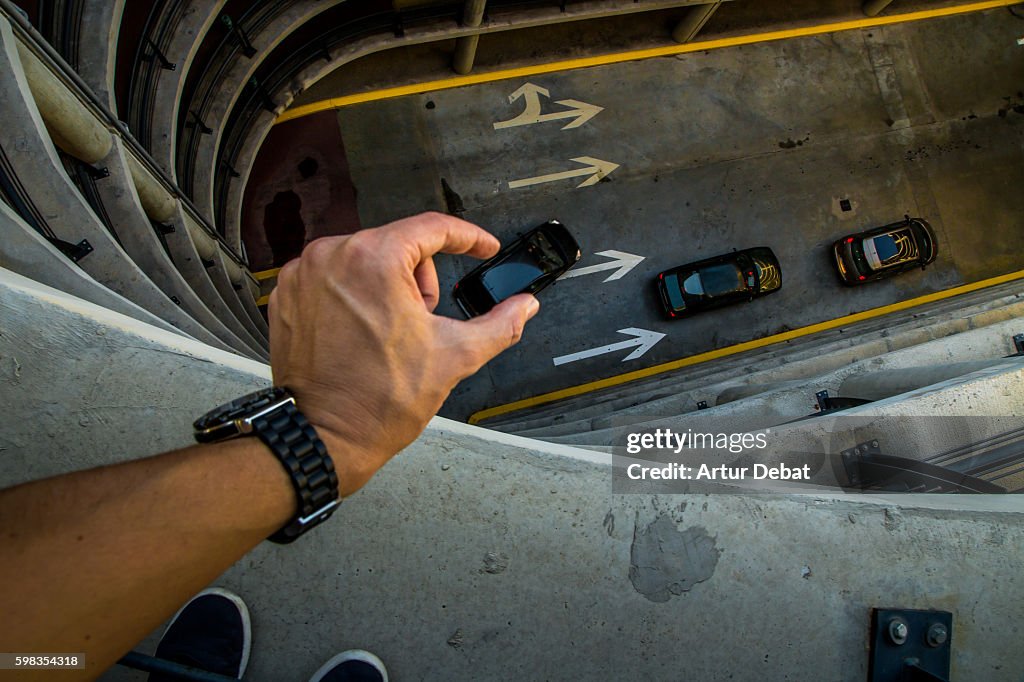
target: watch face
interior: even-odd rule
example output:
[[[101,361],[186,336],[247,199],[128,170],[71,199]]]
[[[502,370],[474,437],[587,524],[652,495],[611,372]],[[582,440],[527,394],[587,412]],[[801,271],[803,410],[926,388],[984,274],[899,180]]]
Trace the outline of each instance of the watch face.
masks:
[[[237,420],[254,415],[282,400],[290,398],[288,391],[282,387],[271,387],[241,397],[222,405],[207,413],[194,422],[195,438],[201,442],[210,442],[232,437],[239,434]]]

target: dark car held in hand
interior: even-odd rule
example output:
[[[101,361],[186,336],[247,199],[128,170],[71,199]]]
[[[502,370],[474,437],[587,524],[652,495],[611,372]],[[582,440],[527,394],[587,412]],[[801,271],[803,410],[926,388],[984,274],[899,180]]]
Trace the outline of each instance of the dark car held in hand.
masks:
[[[851,286],[878,280],[919,267],[923,268],[934,261],[937,255],[937,247],[934,232],[928,222],[922,219],[907,217],[902,221],[843,237],[834,243],[832,249],[834,262],[841,280],[845,285]]]
[[[456,284],[453,292],[457,304],[468,317],[485,314],[500,302],[518,293],[537,293],[553,282],[579,261],[581,254],[578,244],[563,224],[552,220],[535,228],[506,246],[494,257],[476,267]]]
[[[778,260],[769,247],[756,247],[695,262],[667,270],[658,275],[656,282],[659,300],[666,315],[670,318],[680,318],[699,312],[741,302],[747,302],[780,289],[782,284],[781,271]]]

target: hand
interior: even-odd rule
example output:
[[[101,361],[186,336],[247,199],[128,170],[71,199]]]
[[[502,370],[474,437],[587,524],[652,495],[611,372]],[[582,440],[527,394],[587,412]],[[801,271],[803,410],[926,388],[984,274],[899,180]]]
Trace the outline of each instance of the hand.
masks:
[[[536,298],[525,294],[508,299],[483,316],[464,322],[432,314],[439,300],[439,286],[432,256],[439,252],[489,258],[501,248],[498,240],[477,226],[444,214],[427,213],[348,236],[323,238],[308,244],[300,257],[283,266],[269,301],[271,361],[275,385],[287,386],[294,394],[299,408],[317,429],[337,467],[342,496],[355,492],[395,454],[416,439],[456,385],[520,339],[526,322],[540,310]]]

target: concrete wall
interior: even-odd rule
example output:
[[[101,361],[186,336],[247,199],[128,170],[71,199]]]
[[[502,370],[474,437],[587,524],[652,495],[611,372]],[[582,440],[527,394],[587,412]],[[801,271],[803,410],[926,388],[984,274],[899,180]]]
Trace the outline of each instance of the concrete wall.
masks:
[[[348,647],[367,647],[384,657],[395,679],[864,680],[866,673],[865,640],[871,606],[934,608],[954,611],[953,679],[1017,680],[1024,658],[1014,633],[1024,593],[1012,576],[1024,547],[1024,518],[1018,510],[997,512],[1006,499],[991,500],[992,511],[957,511],[957,499],[790,496],[610,494],[609,458],[598,453],[536,442],[436,419],[418,441],[395,459],[328,524],[292,547],[262,545],[217,581],[243,594],[253,614],[254,646],[248,679],[304,681],[329,655]],[[0,400],[8,409],[0,438],[0,485],[140,456],[188,443],[190,420],[213,404],[269,383],[268,367],[154,328],[0,270]],[[104,680],[142,679],[136,673],[116,668]],[[141,649],[152,652],[154,636]]]

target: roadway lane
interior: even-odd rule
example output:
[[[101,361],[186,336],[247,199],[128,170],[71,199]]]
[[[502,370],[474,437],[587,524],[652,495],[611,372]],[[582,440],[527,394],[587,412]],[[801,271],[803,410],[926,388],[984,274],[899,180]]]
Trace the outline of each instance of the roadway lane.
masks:
[[[458,387],[441,414],[462,419],[482,409],[853,313],[1024,267],[1020,246],[1024,205],[1024,60],[1017,44],[1021,23],[1003,10],[966,16],[607,66],[449,90],[353,106],[338,111],[363,225],[377,224],[417,210],[447,208],[507,239],[551,217],[561,220],[575,233],[585,255],[579,268],[605,261],[595,253],[614,249],[646,258],[620,280],[603,283],[610,271],[563,281],[541,295],[542,311],[520,344]],[[782,261],[783,291],[750,304],[671,323],[660,318],[651,282],[659,270],[738,248],[769,245]],[[941,256],[930,269],[850,290],[838,285],[826,249],[841,234],[901,219],[904,213],[927,218],[937,230]],[[665,333],[666,337],[639,359],[623,362],[628,349],[556,367],[552,358],[626,340],[617,330],[631,327]],[[587,175],[516,187],[529,179],[581,169],[580,156],[619,165],[598,183],[577,188]],[[440,258],[437,266],[444,292],[475,264],[468,258]],[[562,129],[576,119],[551,116],[580,107],[578,101],[603,109],[576,127]],[[457,316],[455,305],[446,297],[438,312]],[[528,125],[505,125],[523,115],[541,119]]]

